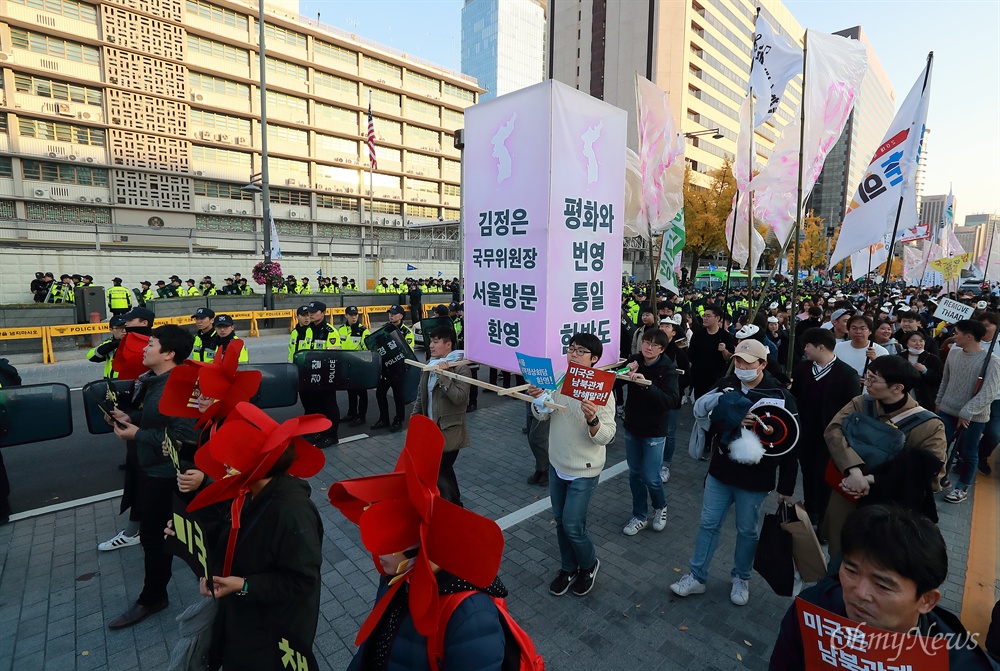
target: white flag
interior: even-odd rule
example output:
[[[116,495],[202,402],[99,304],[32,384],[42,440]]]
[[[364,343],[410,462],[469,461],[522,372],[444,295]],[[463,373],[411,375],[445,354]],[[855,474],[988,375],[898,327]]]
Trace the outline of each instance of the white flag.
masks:
[[[783,37],[776,34],[770,25],[762,16],[758,15],[755,24],[755,32],[750,77],[750,86],[757,99],[754,117],[754,128],[767,121],[777,110],[788,82],[794,77],[802,72],[803,51],[796,45],[792,45]]]
[[[269,209],[268,213],[270,218],[269,232],[270,237],[271,259],[281,259],[281,254],[280,245],[276,227],[272,212]]]
[[[886,233],[891,234],[898,211],[899,216],[898,231],[903,231],[917,224],[915,179],[926,121],[929,100],[932,59],[930,55],[925,68],[902,104],[869,165],[866,175],[862,179],[845,215],[837,245],[831,259],[832,265],[851,254],[877,242]]]
[[[915,286],[919,284],[922,266],[923,256],[920,251],[914,246],[905,246],[903,257],[904,262],[903,273],[904,280],[907,285]]]
[[[750,101],[748,96],[740,108],[740,130],[737,141],[736,156],[732,166],[737,185],[737,192],[734,196],[732,208],[726,223],[726,245],[731,247],[730,251],[731,257],[744,268],[749,267],[756,268],[765,246],[764,238],[754,229],[752,231],[749,223],[749,183],[756,166],[756,152],[752,151],[752,144],[754,132],[750,112]],[[751,164],[751,155],[754,159]]]
[[[877,270],[888,258],[886,251],[886,241],[882,240],[869,247],[867,247],[852,254],[850,258],[851,262],[851,274],[854,279],[864,278],[869,272]]]
[[[823,167],[826,157],[840,136],[858,97],[868,65],[866,46],[861,42],[810,30],[807,37],[808,51],[803,99],[805,123],[804,141],[802,154],[804,164],[802,190],[802,200],[806,201]],[[754,178],[751,187],[755,192],[754,208],[755,218],[769,225],[780,243],[784,244],[794,225],[798,211],[797,205],[800,137],[800,123],[797,119],[785,126],[764,170]]]
[[[984,280],[989,281],[996,281],[1000,280],[1000,250],[995,240],[996,232],[996,223],[992,224],[986,246],[980,260],[979,267],[980,273]]]
[[[671,226],[677,214],[683,208],[684,152],[684,143],[670,110],[666,94],[651,81],[636,74],[636,82],[639,146],[638,150],[639,168],[642,177],[640,214],[635,227],[647,238],[653,233],[663,231]]]

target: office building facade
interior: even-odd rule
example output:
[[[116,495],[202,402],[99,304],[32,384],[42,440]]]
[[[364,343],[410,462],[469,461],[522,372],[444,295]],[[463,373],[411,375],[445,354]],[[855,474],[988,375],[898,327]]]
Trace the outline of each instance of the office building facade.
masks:
[[[488,100],[542,81],[546,76],[545,48],[546,32],[545,0],[465,0],[462,10],[462,72],[475,78],[484,91],[478,99]]]
[[[155,245],[169,238],[169,246],[194,251],[259,254],[262,226],[260,196],[240,189],[261,172],[257,3],[222,0],[77,1],[73,0],[0,0],[0,219],[29,222],[30,238],[41,245],[49,230],[59,229],[50,244],[79,244],[66,225],[88,224],[91,233],[113,227],[118,234],[101,238],[105,250]],[[407,223],[459,219],[460,154],[453,144],[454,131],[463,126],[463,108],[475,103],[480,90],[473,80],[299,15],[289,1],[265,10],[267,131],[271,208],[285,254],[357,254],[361,237],[387,241],[404,239]],[[378,168],[370,178],[366,140],[369,99],[374,113]],[[2,236],[27,244],[26,234],[9,228]]]

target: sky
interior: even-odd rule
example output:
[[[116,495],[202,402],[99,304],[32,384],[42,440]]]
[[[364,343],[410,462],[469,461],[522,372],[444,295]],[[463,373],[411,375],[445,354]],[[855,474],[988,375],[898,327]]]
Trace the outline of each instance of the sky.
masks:
[[[957,201],[956,223],[962,222],[968,213],[1000,213],[1000,40],[1000,0],[784,0],[787,7],[803,27],[829,32],[861,24],[894,88],[897,104],[901,103],[922,70],[928,51],[935,51],[928,124],[930,130],[925,195],[944,194],[952,187]],[[301,13],[314,18],[319,11],[322,21],[456,71],[460,71],[461,21],[462,0],[301,0]]]

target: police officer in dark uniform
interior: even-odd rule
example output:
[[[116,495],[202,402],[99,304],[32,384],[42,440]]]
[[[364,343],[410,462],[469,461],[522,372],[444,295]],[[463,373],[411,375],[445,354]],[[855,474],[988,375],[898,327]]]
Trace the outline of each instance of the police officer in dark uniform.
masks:
[[[405,405],[403,401],[403,386],[404,376],[398,373],[388,377],[384,367],[376,389],[376,399],[379,410],[379,419],[369,427],[373,430],[388,427],[393,433],[401,430],[405,415]],[[412,349],[414,345],[414,337],[412,331],[402,322],[406,311],[399,305],[392,305],[388,311],[390,325],[399,330],[404,340]],[[390,426],[389,419],[389,412],[387,394],[391,387],[394,399],[394,418]]]
[[[195,361],[210,363],[214,360],[219,344],[219,339],[213,324],[215,312],[207,307],[197,308],[192,317],[198,330],[196,334],[190,358]]]
[[[320,413],[332,422],[331,428],[313,437],[314,445],[318,448],[325,448],[339,443],[338,433],[340,416],[335,390],[312,390],[300,388],[300,399],[306,414]],[[305,307],[311,318],[306,337],[309,341],[308,348],[312,350],[324,350],[337,348],[340,344],[338,332],[326,320],[326,305],[319,301],[312,301]]]
[[[348,306],[345,311],[345,323],[339,327],[338,332],[342,349],[355,351],[367,349],[364,340],[369,335],[369,331],[360,320],[358,308],[354,306]],[[365,422],[368,406],[368,389],[362,390],[348,390],[348,413],[344,420],[352,427],[362,426]]]

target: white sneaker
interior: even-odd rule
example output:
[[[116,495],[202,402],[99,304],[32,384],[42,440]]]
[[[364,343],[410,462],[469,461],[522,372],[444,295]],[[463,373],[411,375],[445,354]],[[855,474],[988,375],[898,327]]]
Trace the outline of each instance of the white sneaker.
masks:
[[[667,508],[665,507],[660,509],[654,509],[652,516],[652,530],[659,532],[665,529],[667,522]]]
[[[738,578],[733,578],[730,599],[733,604],[739,606],[743,606],[747,604],[749,600],[749,586],[747,581],[737,577]]]
[[[662,484],[666,484],[670,477],[670,470],[669,466],[661,466],[660,473],[660,479]]]
[[[706,590],[705,585],[697,580],[692,574],[688,573],[675,583],[671,584],[670,588],[677,596],[685,597],[694,594],[703,594]]]
[[[126,547],[140,544],[140,539],[139,534],[132,536],[126,535],[124,529],[110,540],[102,542],[98,546],[98,551],[108,551],[120,549]]]
[[[646,528],[650,523],[646,520],[640,520],[634,516],[625,526],[623,529],[623,533],[628,536],[634,536],[640,531]]]

